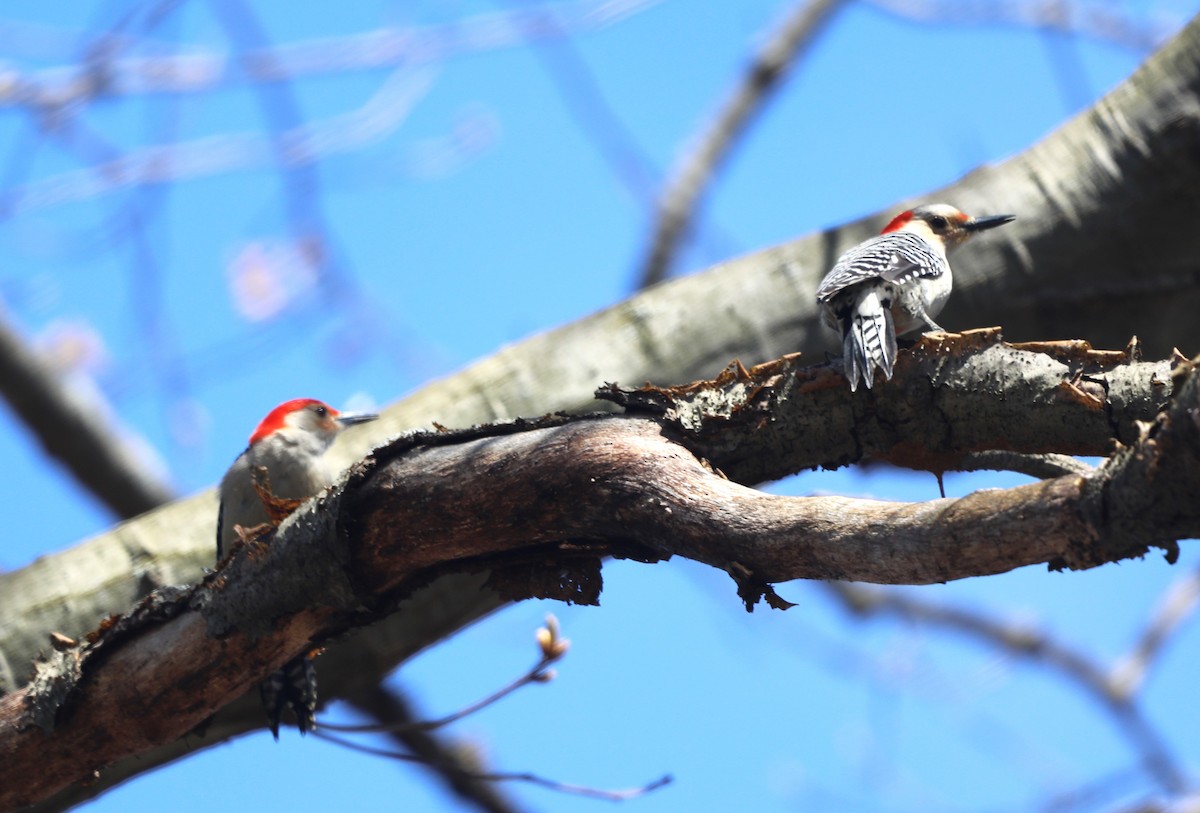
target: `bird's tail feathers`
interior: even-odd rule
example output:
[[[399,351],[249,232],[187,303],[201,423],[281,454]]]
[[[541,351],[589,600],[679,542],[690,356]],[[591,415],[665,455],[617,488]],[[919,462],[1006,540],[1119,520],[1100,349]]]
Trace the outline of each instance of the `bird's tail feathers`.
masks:
[[[860,377],[868,389],[872,388],[875,368],[881,369],[886,379],[891,379],[897,351],[897,341],[891,312],[874,292],[862,298],[852,310],[847,313],[844,328],[843,350],[844,370],[852,391],[856,390]]]
[[[260,693],[264,709],[267,713],[269,726],[276,741],[284,709],[290,707],[294,714],[301,735],[316,728],[315,713],[318,698],[315,666],[311,657],[301,656],[283,666],[260,684]]]

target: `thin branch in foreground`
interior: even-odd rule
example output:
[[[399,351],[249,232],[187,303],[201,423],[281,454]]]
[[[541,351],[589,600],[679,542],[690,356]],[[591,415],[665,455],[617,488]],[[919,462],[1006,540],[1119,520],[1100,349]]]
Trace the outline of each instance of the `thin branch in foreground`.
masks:
[[[679,244],[685,236],[694,217],[697,202],[738,137],[771,94],[800,54],[813,43],[833,11],[840,6],[842,0],[806,0],[797,4],[790,14],[767,41],[744,72],[740,81],[704,134],[698,140],[698,146],[687,156],[666,185],[660,199],[658,218],[637,287],[646,288],[663,280],[668,274]]]
[[[395,745],[414,756],[466,806],[488,813],[517,813],[521,808],[505,795],[496,784],[474,777],[471,769],[479,769],[477,754],[462,747],[452,740],[442,738],[433,732],[408,730],[391,732],[388,736]],[[384,684],[377,684],[346,698],[348,702],[357,710],[379,721],[416,721],[418,717],[402,692]]]
[[[626,801],[634,799],[669,785],[674,780],[670,774],[665,774],[645,785],[619,790],[605,790],[547,780],[530,773],[492,773],[481,777],[493,781],[519,781],[531,783],[564,793],[611,801]]]
[[[545,626],[538,629],[536,636],[542,655],[538,662],[527,672],[509,684],[488,696],[449,715],[433,721],[351,725],[321,723],[321,728],[346,733],[419,731],[431,731],[449,725],[486,708],[531,683],[547,683],[554,679],[556,673],[548,667],[562,658],[569,649],[570,641],[561,637],[557,618],[548,613]]]
[[[470,773],[471,777],[477,780],[498,782],[505,781],[516,781],[529,783],[564,793],[612,801],[627,801],[646,794],[665,786],[673,781],[673,777],[668,774],[639,787],[619,790],[607,790],[560,782],[542,777],[529,772],[494,772],[490,773]],[[318,730],[313,733],[318,737],[325,740],[359,752],[406,762],[419,762],[420,758],[413,755],[362,745]]]

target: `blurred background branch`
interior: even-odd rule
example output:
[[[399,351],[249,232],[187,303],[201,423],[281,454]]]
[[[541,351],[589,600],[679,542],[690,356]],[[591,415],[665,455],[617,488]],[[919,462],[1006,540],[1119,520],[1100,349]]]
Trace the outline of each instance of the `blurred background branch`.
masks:
[[[669,274],[680,242],[688,237],[699,205],[707,188],[742,134],[761,107],[771,97],[796,61],[818,37],[829,19],[841,5],[841,0],[805,0],[797,3],[777,27],[771,31],[732,91],[668,179],[660,195],[649,248],[637,284],[637,288],[645,288],[662,281]]]

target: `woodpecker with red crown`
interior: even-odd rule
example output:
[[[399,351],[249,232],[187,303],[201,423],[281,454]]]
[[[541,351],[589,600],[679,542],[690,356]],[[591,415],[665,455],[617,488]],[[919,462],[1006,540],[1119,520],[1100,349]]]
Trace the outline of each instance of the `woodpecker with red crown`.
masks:
[[[953,283],[947,253],[981,231],[1013,221],[1014,215],[972,217],[947,204],[928,204],[896,215],[879,236],[868,239],[843,254],[820,284],[816,297],[827,323],[842,334],[844,373],[853,392],[860,380],[871,389],[876,367],[890,380],[897,352],[897,337],[915,331],[943,331],[934,320],[948,299]]]
[[[263,525],[275,526],[302,502],[322,492],[333,482],[335,474],[324,455],[344,427],[376,419],[377,415],[341,413],[316,399],[295,399],[276,406],[262,421],[251,435],[248,448],[236,459],[221,481],[217,539],[217,561],[221,560],[238,541]],[[311,657],[302,655],[274,673],[260,685],[260,693],[272,733],[276,740],[284,708],[291,707],[302,734],[315,728],[317,693],[315,669]]]

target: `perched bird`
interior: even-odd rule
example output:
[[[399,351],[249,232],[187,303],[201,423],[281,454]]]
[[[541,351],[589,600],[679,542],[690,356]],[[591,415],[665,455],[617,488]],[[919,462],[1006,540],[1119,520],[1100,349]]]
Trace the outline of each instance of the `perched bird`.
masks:
[[[334,474],[324,454],[344,427],[376,419],[376,414],[344,414],[316,399],[295,399],[276,406],[261,422],[251,436],[247,449],[239,455],[221,481],[217,539],[217,561],[223,559],[240,539],[250,536],[263,525],[274,526],[306,500],[320,493],[333,482]],[[303,656],[288,663],[260,685],[260,693],[273,735],[278,739],[278,729],[284,708],[289,707],[294,711],[301,734],[315,728],[315,710],[317,699],[315,668],[310,657]]]
[[[947,204],[928,204],[898,214],[878,236],[866,240],[843,254],[819,285],[816,298],[827,324],[842,333],[844,373],[854,392],[860,379],[871,389],[877,367],[890,380],[897,352],[897,337],[917,330],[943,331],[934,320],[946,302],[952,287],[952,273],[946,254],[974,234],[1015,220],[1014,215],[972,217]]]

